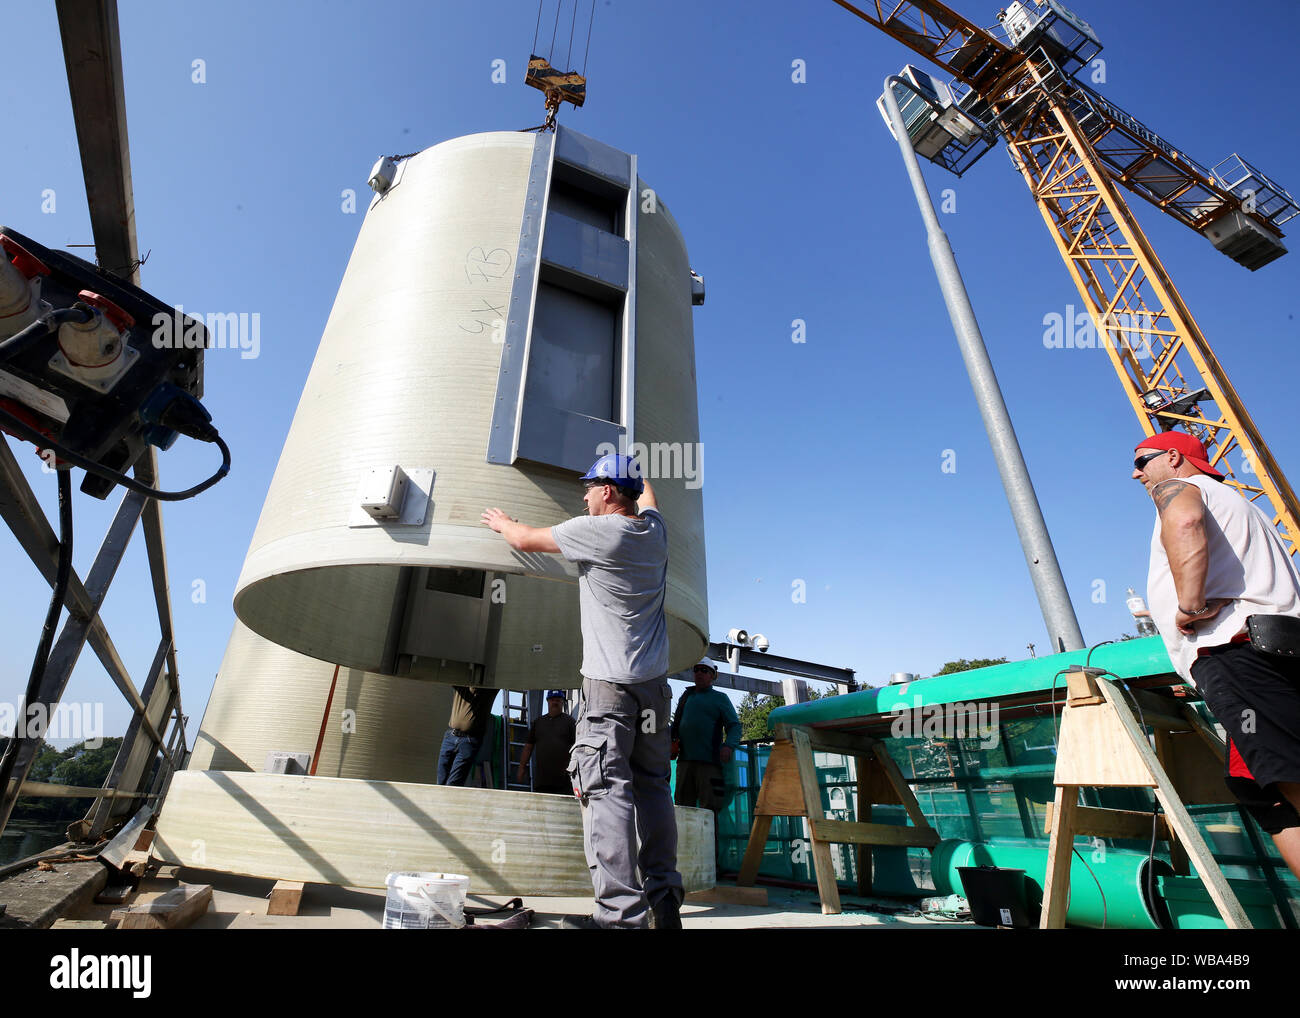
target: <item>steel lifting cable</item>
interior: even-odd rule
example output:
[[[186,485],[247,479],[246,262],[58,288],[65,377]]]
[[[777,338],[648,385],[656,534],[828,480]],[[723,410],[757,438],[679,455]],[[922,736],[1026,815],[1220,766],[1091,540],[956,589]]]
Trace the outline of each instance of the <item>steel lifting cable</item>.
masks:
[[[530,55],[535,55],[538,34],[540,27],[540,21],[542,13],[543,0],[539,0],[537,22],[535,28],[535,33],[533,42],[530,51]]]
[[[589,18],[589,23],[588,34],[586,44],[586,49],[584,53],[583,77],[586,78],[587,62],[587,58],[589,51],[592,31],[592,27],[594,20],[595,0],[592,0],[591,14]]]
[[[555,23],[553,27],[553,36],[551,46],[548,52],[548,62],[553,64],[554,49],[556,34],[558,27],[558,22],[562,0],[557,0],[557,5]]]
[[[574,0],[573,10],[573,14],[571,18],[571,26],[569,44],[566,57],[565,70],[572,70],[571,58],[572,50],[572,46],[576,23],[576,16],[578,0]]]

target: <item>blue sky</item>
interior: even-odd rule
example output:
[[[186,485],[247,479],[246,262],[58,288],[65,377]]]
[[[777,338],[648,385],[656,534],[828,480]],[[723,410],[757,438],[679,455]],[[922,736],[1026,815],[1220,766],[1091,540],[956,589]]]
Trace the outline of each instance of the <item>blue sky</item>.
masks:
[[[561,113],[566,125],[638,155],[641,174],[674,212],[709,298],[695,313],[712,638],[737,625],[768,635],[773,652],[852,667],[870,684],[903,670],[929,674],[954,657],[1027,656],[1026,643],[1045,651],[1046,633],[896,150],[874,107],[882,79],[913,58],[908,50],[831,3],[596,1],[586,108]],[[541,95],[521,83],[538,10],[533,2],[345,3],[120,1],[120,16],[137,223],[145,289],[190,311],[260,314],[260,356],[218,349],[207,354],[205,402],[235,453],[231,476],[200,498],[164,509],[184,703],[195,732],[234,619],[230,600],[284,437],[364,213],[367,172],[379,154],[410,152],[465,133],[525,128],[541,121]],[[1140,430],[1103,350],[1044,348],[1044,318],[1080,301],[1021,179],[999,148],[960,180],[924,163],[932,194],[953,188],[957,211],[942,217],[972,296],[1087,642],[1133,631],[1124,588],[1144,586],[1152,508],[1128,468]],[[1210,2],[1078,2],[1104,42],[1105,94],[1207,166],[1236,151],[1300,194],[1300,173],[1286,2],[1258,3],[1240,15]],[[1300,464],[1292,395],[1298,370],[1296,253],[1252,274],[1216,252],[1208,242],[1134,197],[1133,207],[1284,470]],[[53,247],[91,241],[54,6],[18,3],[6,9],[6,159],[0,161],[0,221]],[[24,686],[49,591],[14,541],[0,542],[0,700],[15,700]],[[102,614],[130,671],[141,682],[158,636],[138,534]],[[121,733],[128,710],[88,649],[64,699],[105,703],[105,732]],[[160,458],[166,485],[185,487],[214,469],[214,449],[182,441]],[[76,495],[77,569],[85,574],[114,506]],[[10,440],[51,515],[55,489],[28,447]],[[960,0],[959,11],[991,26],[997,5]],[[506,84],[490,81],[495,59],[506,60]],[[347,188],[358,192],[358,213],[341,210]],[[806,321],[806,343],[791,342],[793,320]],[[794,60],[806,63],[806,83],[791,81]],[[204,60],[206,82],[192,82],[193,60]],[[941,471],[945,450],[956,451],[956,472]],[[55,213],[41,211],[46,190],[56,192]],[[795,581],[806,584],[806,603],[791,599]]]

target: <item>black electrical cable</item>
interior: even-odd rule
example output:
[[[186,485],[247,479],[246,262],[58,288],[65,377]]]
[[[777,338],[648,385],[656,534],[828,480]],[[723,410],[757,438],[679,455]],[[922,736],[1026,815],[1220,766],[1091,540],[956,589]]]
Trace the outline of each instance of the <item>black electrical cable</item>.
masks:
[[[76,304],[72,306],[48,312],[15,334],[0,342],[0,361],[6,360],[21,353],[29,347],[53,334],[58,326],[66,322],[80,324],[90,321],[95,316],[95,311],[87,306]]]
[[[1107,928],[1108,916],[1108,907],[1105,894],[1101,884],[1095,873],[1084,858],[1077,848],[1072,847],[1072,851],[1080,860],[1093,878],[1097,886],[1102,901],[1103,909],[1103,929]],[[1067,903],[1067,912],[1068,910],[1068,901]]]
[[[1093,652],[1101,646],[1116,642],[1113,640],[1105,640],[1089,648],[1085,661],[1085,668],[1090,666],[1090,659]]]
[[[229,471],[231,460],[230,450],[220,436],[214,433],[210,441],[218,446],[223,455],[223,462],[216,472],[199,484],[179,492],[166,492],[151,488],[119,472],[90,460],[52,440],[7,411],[0,409],[0,427],[25,440],[34,443],[40,449],[50,449],[63,459],[97,476],[110,481],[131,491],[162,501],[182,501],[193,497],[220,481]]]

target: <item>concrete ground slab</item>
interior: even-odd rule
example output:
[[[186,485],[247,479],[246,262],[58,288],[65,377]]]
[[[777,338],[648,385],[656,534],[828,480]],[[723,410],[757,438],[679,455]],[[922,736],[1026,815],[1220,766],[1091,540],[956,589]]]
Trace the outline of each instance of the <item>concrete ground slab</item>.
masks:
[[[130,904],[144,904],[180,883],[213,885],[213,906],[189,927],[193,929],[381,929],[386,897],[384,890],[308,884],[304,891],[299,916],[267,916],[268,899],[274,881],[182,867],[142,880],[140,890]],[[909,907],[907,902],[893,900],[844,898],[845,913],[823,916],[816,895],[810,891],[769,888],[767,905],[687,903],[681,912],[684,929],[836,929],[841,928],[928,929],[940,924],[916,915],[891,915],[883,911]],[[589,915],[593,904],[589,897],[523,897],[524,906],[535,911],[531,929],[558,929],[565,915]],[[493,908],[510,900],[508,895],[480,896],[470,892],[465,905],[469,909]],[[87,906],[72,918],[106,919],[113,906]],[[506,918],[506,914],[479,918],[477,925],[490,925]],[[970,922],[950,925],[960,928],[977,928]]]

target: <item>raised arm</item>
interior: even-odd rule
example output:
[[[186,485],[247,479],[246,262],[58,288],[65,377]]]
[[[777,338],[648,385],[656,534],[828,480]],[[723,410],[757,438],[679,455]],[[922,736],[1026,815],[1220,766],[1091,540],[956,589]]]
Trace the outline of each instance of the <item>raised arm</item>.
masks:
[[[648,479],[643,479],[644,490],[637,503],[638,512],[648,509],[658,509],[657,500],[650,482]]]
[[[481,522],[504,537],[509,545],[518,551],[529,552],[559,553],[560,549],[553,538],[550,527],[540,528],[527,526],[514,520],[498,508],[491,508],[482,513]]]

